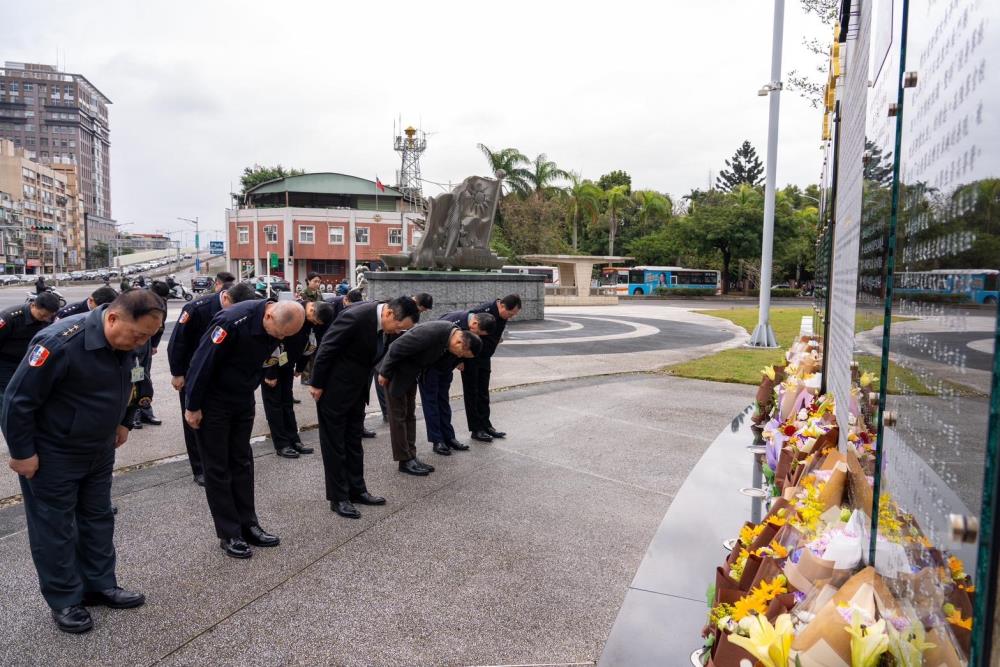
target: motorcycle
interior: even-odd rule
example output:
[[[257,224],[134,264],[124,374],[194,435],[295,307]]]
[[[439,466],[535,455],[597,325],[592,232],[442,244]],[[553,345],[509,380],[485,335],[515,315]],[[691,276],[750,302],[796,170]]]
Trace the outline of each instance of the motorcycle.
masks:
[[[58,291],[51,287],[46,287],[45,291],[53,294],[57,297],[59,301],[60,307],[65,307],[66,303],[67,303],[65,298]],[[35,291],[27,292],[25,303],[30,303],[34,301],[37,294]]]
[[[193,299],[193,293],[185,288],[182,284],[178,283],[168,292],[167,299],[172,299],[183,300],[187,302]]]

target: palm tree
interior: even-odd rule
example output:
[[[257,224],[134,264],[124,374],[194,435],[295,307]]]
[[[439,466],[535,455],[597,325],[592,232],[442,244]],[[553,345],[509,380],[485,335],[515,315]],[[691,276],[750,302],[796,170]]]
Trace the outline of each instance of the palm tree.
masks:
[[[572,184],[563,191],[568,203],[567,212],[568,222],[572,230],[572,246],[575,252],[578,248],[578,224],[582,216],[588,217],[592,225],[596,224],[600,211],[600,205],[604,197],[604,191],[591,181],[587,180],[582,180],[579,174],[571,172],[568,177]]]
[[[619,185],[607,190],[605,195],[609,217],[609,255],[614,255],[614,245],[619,222],[618,217],[620,211],[630,200],[627,187],[623,185]]]
[[[530,191],[529,179],[532,173],[523,166],[530,164],[528,157],[515,148],[506,148],[494,151],[484,144],[480,143],[476,145],[488,160],[492,173],[502,170],[505,174],[504,179],[504,186],[506,193],[514,192],[525,197]]]
[[[570,173],[557,167],[556,163],[547,159],[547,155],[543,153],[538,155],[532,163],[527,176],[527,181],[536,197],[541,198],[543,194],[550,193],[556,189],[554,182],[558,180],[569,179]]]
[[[651,190],[645,190],[641,191],[635,191],[632,196],[637,206],[637,218],[642,229],[646,228],[651,219],[664,219],[669,217],[672,213],[672,202],[668,197]]]

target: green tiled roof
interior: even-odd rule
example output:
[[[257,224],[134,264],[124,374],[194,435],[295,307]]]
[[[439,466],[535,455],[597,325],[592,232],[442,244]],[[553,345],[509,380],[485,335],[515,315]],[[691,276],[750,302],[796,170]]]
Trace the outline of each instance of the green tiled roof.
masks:
[[[329,194],[390,197],[402,198],[404,194],[386,185],[384,193],[376,189],[375,181],[338,173],[322,172],[324,173],[312,173],[275,179],[256,186],[248,191],[247,195],[254,195],[289,192],[321,194]]]

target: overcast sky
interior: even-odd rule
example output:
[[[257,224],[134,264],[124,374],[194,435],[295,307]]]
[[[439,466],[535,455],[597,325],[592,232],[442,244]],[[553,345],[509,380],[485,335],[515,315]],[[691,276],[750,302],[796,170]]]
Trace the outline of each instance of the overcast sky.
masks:
[[[82,73],[114,102],[110,109],[113,217],[145,231],[181,229],[177,216],[201,218],[204,229],[222,229],[230,187],[236,188],[243,167],[258,162],[393,181],[400,157],[392,149],[393,120],[422,126],[429,136],[422,164],[424,179],[448,183],[488,169],[475,144],[517,148],[531,157],[544,151],[562,167],[595,179],[613,168],[630,172],[634,188],[651,188],[678,196],[706,184],[745,138],[765,157],[768,102],[755,93],[770,77],[772,0],[671,0],[660,2],[352,2],[261,1],[0,0],[0,60],[55,64],[58,53],[67,71]],[[783,95],[777,182],[804,185],[819,180],[821,114],[792,92]],[[827,37],[817,18],[804,16],[795,0],[786,6],[784,69],[811,69],[816,63],[800,44],[802,36]],[[442,191],[427,184],[425,195]]]

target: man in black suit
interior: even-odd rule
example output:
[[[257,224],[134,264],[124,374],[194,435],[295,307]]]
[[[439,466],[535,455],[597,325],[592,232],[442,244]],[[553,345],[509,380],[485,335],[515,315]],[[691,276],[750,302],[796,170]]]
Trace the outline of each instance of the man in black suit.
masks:
[[[413,327],[418,316],[416,303],[409,297],[399,297],[384,303],[363,303],[351,306],[340,314],[323,337],[316,354],[310,384],[310,393],[318,405],[320,443],[323,460],[327,498],[333,511],[346,518],[359,518],[360,514],[352,502],[380,506],[386,499],[369,494],[365,483],[361,434],[372,368],[380,361],[385,352],[387,336],[399,333]]]
[[[457,440],[452,423],[452,415],[449,398],[450,389],[455,368],[463,369],[462,360],[447,354],[421,373],[418,385],[428,441],[432,443],[433,451],[441,455],[450,455],[452,450],[465,451],[469,449],[468,445]],[[471,313],[467,310],[448,312],[439,318],[453,323],[465,331],[470,331],[480,337],[489,336],[495,329],[495,318],[487,312]]]
[[[386,389],[390,421],[390,434],[394,460],[398,462],[399,471],[423,477],[434,469],[419,460],[416,455],[416,439],[415,400],[418,378],[420,374],[443,359],[456,360],[474,357],[482,349],[482,343],[478,336],[468,331],[464,331],[451,321],[437,320],[418,325],[396,339],[390,346],[379,368],[378,384]]]
[[[520,295],[511,294],[492,302],[488,302],[469,310],[469,313],[488,312],[495,318],[495,327],[493,333],[483,338],[483,350],[476,358],[466,361],[462,372],[463,394],[468,426],[472,439],[482,442],[490,442],[495,438],[503,438],[506,434],[495,429],[490,420],[489,389],[491,370],[491,359],[502,339],[502,335],[507,322],[519,313],[522,305]]]

